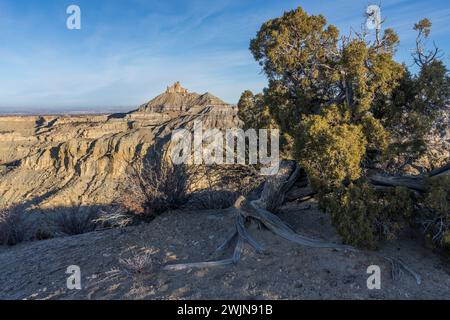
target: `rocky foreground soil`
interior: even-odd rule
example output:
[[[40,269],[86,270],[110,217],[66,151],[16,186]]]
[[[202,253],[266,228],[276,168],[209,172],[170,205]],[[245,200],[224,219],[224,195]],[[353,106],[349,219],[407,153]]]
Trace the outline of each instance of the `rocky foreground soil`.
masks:
[[[232,212],[224,210],[189,212],[168,212],[150,223],[131,227],[93,232],[77,236],[56,238],[42,241],[23,243],[13,247],[0,247],[0,299],[450,299],[450,269],[440,256],[425,248],[419,238],[415,238],[413,233],[406,234],[398,241],[385,245],[378,251],[358,251],[354,252],[307,248],[295,245],[255,226],[250,228],[251,234],[267,248],[263,255],[246,246],[242,260],[233,266],[177,271],[165,271],[162,267],[167,263],[202,261],[209,259],[212,253],[228,232],[233,220]],[[313,237],[338,242],[339,238],[330,225],[327,215],[316,209],[315,203],[305,203],[301,205],[291,204],[284,207],[280,217],[292,225],[297,232]],[[391,266],[384,256],[399,258],[422,277],[422,282],[419,286],[413,277],[405,273],[393,281],[391,274]],[[66,285],[67,277],[66,270],[69,265],[78,265],[81,270],[81,290],[69,290]],[[378,265],[381,269],[381,290],[368,290],[367,285],[367,268],[371,265]],[[153,263],[148,263],[138,272],[133,272],[123,260],[148,255]],[[232,252],[224,252],[223,256],[230,256]]]

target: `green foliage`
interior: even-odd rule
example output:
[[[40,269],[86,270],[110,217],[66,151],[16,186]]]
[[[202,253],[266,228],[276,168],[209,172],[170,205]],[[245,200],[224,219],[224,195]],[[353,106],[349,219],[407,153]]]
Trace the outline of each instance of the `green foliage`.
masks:
[[[398,42],[398,36],[390,29],[386,30],[377,44],[370,44],[361,37],[352,38],[345,37],[339,42],[339,32],[336,27],[329,25],[323,16],[309,15],[299,8],[263,24],[255,39],[251,41],[250,48],[256,60],[262,65],[269,80],[269,86],[264,92],[264,100],[270,115],[279,127],[282,133],[296,144],[305,143],[309,146],[300,146],[301,152],[296,152],[297,159],[312,169],[310,173],[318,172],[318,168],[325,168],[337,164],[337,172],[330,174],[333,179],[358,178],[360,169],[356,168],[361,165],[363,158],[369,156],[365,148],[381,153],[387,147],[389,135],[384,128],[381,122],[372,116],[372,105],[376,96],[387,97],[398,84],[404,73],[404,67],[393,60],[393,55]],[[336,107],[347,116],[345,121],[331,122],[324,118],[324,113]],[[355,134],[355,146],[343,142]],[[328,155],[316,157],[318,151],[328,150]],[[348,172],[340,172],[349,165]],[[288,149],[293,147],[289,144],[284,144]]]
[[[420,156],[425,149],[425,139],[439,115],[450,103],[450,78],[448,75],[448,71],[443,63],[439,60],[435,60],[430,63],[422,66],[418,75],[414,76],[409,73],[405,74],[398,87],[393,91],[391,99],[378,99],[374,106],[374,114],[388,131],[393,139],[390,148],[391,157],[397,156],[402,156],[412,161]],[[439,127],[448,126],[448,124],[442,123]]]
[[[390,134],[383,126],[380,120],[377,119],[371,115],[367,115],[361,118],[361,125],[363,129],[364,135],[368,141],[367,150],[370,151],[384,152],[388,148],[389,144]]]
[[[319,111],[323,103],[330,100],[334,96],[332,82],[339,79],[338,70],[330,67],[335,64],[334,54],[337,54],[339,33],[336,27],[327,24],[326,19],[322,16],[310,16],[300,8],[285,13],[282,17],[270,20],[263,24],[256,37],[251,41],[250,48],[255,58],[262,66],[269,80],[269,86],[264,92],[265,100],[271,115],[280,127],[281,131],[293,137],[303,114],[310,114]]]
[[[306,116],[302,122],[301,133],[297,139],[298,156],[302,165],[316,184],[320,184],[324,187],[336,186],[345,180],[351,181],[359,178],[361,173],[360,164],[364,155],[367,141],[364,135],[362,126],[349,123],[349,112],[342,113],[335,105],[326,109],[319,115]]]
[[[391,92],[398,84],[404,72],[404,67],[393,60],[393,52],[397,42],[392,43],[382,50],[379,46],[374,47],[370,46],[362,39],[355,39],[343,44],[341,62],[340,64],[342,77],[340,81],[345,93],[346,103],[350,106],[356,117],[366,114],[366,112],[371,111],[372,104],[376,94],[382,97],[388,96]],[[388,43],[386,37],[392,36],[393,31],[389,31],[382,40],[383,43]]]
[[[250,91],[246,90],[248,91],[244,91],[238,103],[238,115],[240,119],[244,122],[244,130],[251,128],[255,129],[264,128],[270,128],[274,126],[274,124],[270,117],[267,106],[265,106],[264,102],[264,98],[263,94],[259,94],[255,95]]]
[[[438,216],[441,216],[446,218],[450,218],[450,176],[444,176],[440,177],[436,177],[432,178],[427,181],[428,192],[426,197],[425,202],[429,208],[435,211]]]
[[[254,94],[249,90],[243,92],[238,103],[238,116],[244,123],[244,130],[251,129],[279,129],[277,122],[273,119],[265,100],[263,94],[252,95]],[[284,131],[283,130],[280,137],[281,155],[285,158],[292,158],[294,139],[289,134]]]
[[[398,187],[388,192],[377,192],[366,182],[362,181],[358,181],[347,186],[343,186],[321,198],[320,204],[331,215],[332,223],[343,238],[344,242],[358,247],[372,249],[376,248],[381,240],[391,240],[396,238],[398,234],[407,224],[413,213],[413,200],[408,190],[404,188]]]
[[[270,20],[263,24],[255,39],[251,41],[250,48],[255,58],[263,67],[265,72],[270,80],[280,80],[284,86],[298,86],[300,91],[316,96],[315,87],[322,87],[326,85],[325,81],[331,77],[338,77],[335,70],[329,70],[327,66],[333,62],[333,52],[337,52],[337,48],[339,33],[336,27],[327,24],[326,20],[322,15],[316,16],[310,16],[300,8],[285,13],[282,17]],[[295,81],[289,85],[286,81]]]
[[[310,132],[302,137],[304,127],[310,124],[309,116],[317,116],[332,105],[349,114],[346,125],[362,126],[366,142],[363,159],[359,159],[360,147],[355,148],[356,153],[352,158],[370,166],[377,162],[390,162],[399,167],[399,156],[412,162],[425,150],[425,139],[440,112],[450,103],[450,79],[445,65],[439,60],[438,50],[426,51],[426,41],[431,32],[431,22],[427,19],[422,20],[413,27],[418,33],[415,59],[421,68],[417,75],[410,74],[405,66],[396,62],[393,57],[400,39],[392,29],[387,29],[374,41],[369,41],[362,35],[340,37],[338,29],[328,23],[322,15],[309,15],[300,7],[263,24],[256,37],[251,41],[250,48],[255,58],[262,66],[270,82],[262,95],[250,99],[252,106],[263,105],[257,108],[260,116],[264,112],[264,123],[274,120],[284,138],[281,146],[287,155],[299,141],[306,142],[324,140],[320,137],[312,137]],[[319,157],[314,167],[324,167],[338,160]],[[311,158],[304,152],[296,152],[297,160],[309,163]],[[342,157],[343,161],[348,161],[348,157]],[[332,151],[331,158],[337,154]]]
[[[431,32],[431,28],[432,24],[430,20],[426,18],[419,21],[419,22],[414,25],[414,30],[419,32],[419,34],[423,34],[424,37],[428,37]]]
[[[444,64],[440,59],[440,50],[436,47],[432,50],[426,50],[426,41],[431,32],[431,20],[423,19],[413,27],[418,33],[416,40],[416,49],[412,56],[419,68],[418,75],[413,75],[409,72],[405,72],[399,84],[393,91],[390,98],[378,97],[375,101],[373,109],[376,117],[382,122],[384,127],[391,133],[392,143],[389,150],[390,159],[405,158],[410,163],[419,157],[426,150],[425,138],[434,124],[440,127],[448,126],[448,123],[435,123],[439,116],[447,107],[450,103],[450,79],[448,71]]]
[[[403,164],[395,163],[400,155],[409,161],[420,155],[425,149],[425,137],[436,123],[437,116],[450,102],[450,79],[446,67],[439,59],[439,49],[427,51],[425,43],[431,32],[431,22],[427,19],[422,20],[413,27],[417,32],[417,47],[414,58],[420,68],[417,75],[412,75],[405,66],[395,61],[394,57],[399,41],[397,34],[391,29],[386,29],[383,34],[377,33],[375,41],[369,41],[363,33],[352,36],[340,36],[338,29],[328,23],[322,15],[309,15],[300,7],[263,24],[249,47],[255,59],[263,68],[269,83],[263,94],[255,96],[248,92],[244,93],[240,103],[242,107],[240,116],[249,126],[259,122],[272,123],[279,128],[283,137],[282,147],[285,154],[292,154],[304,167],[313,185],[319,193],[320,202],[332,217],[333,223],[346,242],[364,247],[374,248],[381,239],[393,239],[406,224],[413,213],[415,199],[405,189],[397,188],[390,192],[379,192],[371,188],[367,182],[361,182],[361,178],[366,171],[375,167],[386,169],[391,162],[398,167]],[[448,211],[447,195],[450,191],[438,188],[429,194],[426,201],[431,211],[441,217],[443,209]],[[442,241],[450,240],[450,234],[447,229],[441,236]]]
[[[428,190],[424,201],[427,210],[422,218],[422,221],[425,227],[426,236],[430,243],[434,246],[442,248],[450,255],[450,176],[443,176],[431,178],[426,182]]]

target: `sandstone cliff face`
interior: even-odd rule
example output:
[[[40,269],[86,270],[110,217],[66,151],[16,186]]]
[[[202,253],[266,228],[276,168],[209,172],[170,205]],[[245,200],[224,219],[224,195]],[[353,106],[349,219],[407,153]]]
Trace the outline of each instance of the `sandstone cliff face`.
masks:
[[[37,142],[35,135],[34,137],[36,123],[40,117],[18,117],[8,116],[6,117],[0,117],[0,165],[3,164],[13,162],[27,155],[31,146]]]
[[[236,108],[209,94],[202,95],[183,92],[166,92],[146,105],[159,105],[159,108],[142,108],[124,115],[20,117],[0,117],[0,195],[0,207],[7,207],[19,204],[26,208],[36,207],[41,208],[86,205],[107,205],[112,203],[123,186],[127,168],[135,161],[141,161],[144,157],[160,151],[168,146],[173,130],[180,128],[192,129],[194,120],[201,120],[205,129],[213,127],[223,129],[240,126]],[[185,110],[177,109],[179,105],[189,106]]]

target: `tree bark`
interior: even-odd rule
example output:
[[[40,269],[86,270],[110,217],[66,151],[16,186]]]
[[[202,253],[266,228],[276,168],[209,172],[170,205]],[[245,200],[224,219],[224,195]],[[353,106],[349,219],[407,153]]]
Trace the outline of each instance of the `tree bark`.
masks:
[[[404,187],[420,192],[426,192],[425,179],[429,177],[435,177],[439,176],[450,175],[450,163],[440,168],[436,169],[425,175],[415,176],[391,176],[373,175],[368,177],[369,181],[376,187],[395,187],[399,186]]]

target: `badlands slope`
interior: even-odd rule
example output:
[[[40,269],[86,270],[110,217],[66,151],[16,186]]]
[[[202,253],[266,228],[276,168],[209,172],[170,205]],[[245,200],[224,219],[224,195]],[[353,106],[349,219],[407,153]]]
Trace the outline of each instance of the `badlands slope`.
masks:
[[[44,208],[86,205],[106,205],[112,202],[120,191],[127,168],[135,161],[141,161],[145,157],[150,157],[167,147],[173,130],[179,128],[192,128],[194,120],[202,120],[204,128],[213,127],[221,129],[239,126],[236,107],[227,104],[209,93],[203,94],[189,93],[177,83],[165,92],[136,110],[125,114],[64,116],[8,116],[0,117],[0,207],[8,207],[19,205],[25,209],[35,207]]]

